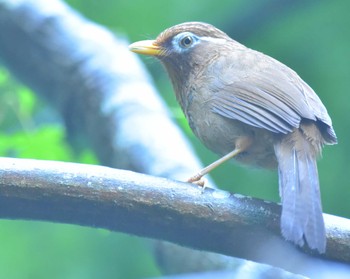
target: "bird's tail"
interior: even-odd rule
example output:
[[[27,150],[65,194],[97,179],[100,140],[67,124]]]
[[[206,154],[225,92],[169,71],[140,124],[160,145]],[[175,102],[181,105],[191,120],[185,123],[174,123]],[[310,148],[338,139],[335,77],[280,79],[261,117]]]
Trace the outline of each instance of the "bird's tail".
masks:
[[[286,239],[291,241],[300,246],[304,245],[304,239],[311,249],[317,249],[320,253],[324,253],[326,248],[326,242],[325,229],[323,217],[316,159],[318,151],[301,130],[296,129],[292,134],[288,135],[275,145],[275,151],[278,163],[280,196],[282,201],[282,207],[281,226],[282,234]]]

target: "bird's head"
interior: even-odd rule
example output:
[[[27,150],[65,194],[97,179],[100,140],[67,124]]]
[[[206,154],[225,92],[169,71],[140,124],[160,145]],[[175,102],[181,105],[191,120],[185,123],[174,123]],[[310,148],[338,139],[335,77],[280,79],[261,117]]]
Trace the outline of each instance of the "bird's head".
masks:
[[[159,59],[164,65],[171,79],[176,92],[179,88],[179,82],[183,87],[190,75],[207,68],[208,64],[215,60],[224,49],[229,51],[228,47],[233,43],[243,47],[243,46],[233,40],[225,33],[209,24],[200,22],[187,22],[170,27],[164,31],[154,40],[146,40],[133,43],[129,46],[130,50],[136,53],[153,56]]]

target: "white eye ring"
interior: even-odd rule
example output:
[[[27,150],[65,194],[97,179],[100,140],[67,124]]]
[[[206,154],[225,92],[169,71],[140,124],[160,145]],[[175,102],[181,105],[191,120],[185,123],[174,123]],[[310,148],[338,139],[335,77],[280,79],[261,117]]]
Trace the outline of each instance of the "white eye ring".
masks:
[[[172,43],[173,47],[176,52],[181,53],[191,48],[199,42],[199,38],[194,34],[190,32],[183,32],[178,34],[173,38]]]

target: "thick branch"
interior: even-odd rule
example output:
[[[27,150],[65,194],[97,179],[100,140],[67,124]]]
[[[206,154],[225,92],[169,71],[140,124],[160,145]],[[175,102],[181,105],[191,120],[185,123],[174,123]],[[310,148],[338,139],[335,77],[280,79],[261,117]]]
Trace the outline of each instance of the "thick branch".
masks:
[[[119,170],[97,166],[34,160],[0,158],[0,217],[4,218],[44,220],[104,228],[154,238],[166,240],[202,250],[207,250],[275,265],[278,260],[264,251],[274,250],[281,258],[281,253],[298,253],[292,245],[286,243],[280,235],[279,224],[280,206],[260,200],[230,194],[223,191],[206,188],[204,191],[195,185]],[[332,216],[326,216],[328,243],[325,257],[350,262],[350,224],[349,220]]]
[[[166,107],[158,95],[148,75],[137,56],[128,50],[128,42],[124,39],[116,37],[104,28],[86,20],[59,0],[20,0],[15,2],[7,0],[0,0],[0,58],[15,75],[48,101],[50,105],[58,110],[65,122],[69,139],[77,146],[87,142],[91,145],[103,165],[132,170],[164,177],[185,178],[200,168],[200,164],[194,155],[190,146],[185,138],[170,118]]]

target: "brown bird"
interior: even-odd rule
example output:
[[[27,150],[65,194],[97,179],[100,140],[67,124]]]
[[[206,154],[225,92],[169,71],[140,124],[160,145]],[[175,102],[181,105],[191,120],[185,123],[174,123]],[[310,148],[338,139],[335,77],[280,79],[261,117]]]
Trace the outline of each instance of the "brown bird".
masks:
[[[326,241],[316,160],[324,144],[337,144],[337,138],[330,118],[324,105],[314,91],[290,68],[263,53],[250,49],[232,39],[228,35],[208,23],[190,22],[174,26],[164,31],[154,40],[141,41],[130,45],[130,50],[137,53],[154,56],[160,60],[165,67],[171,79],[178,100],[193,132],[205,146],[223,157],[201,171],[188,181],[194,182],[223,162],[234,157],[240,163],[266,168],[278,168],[279,180],[279,189],[282,202],[281,229],[283,237],[302,247],[305,240],[311,249],[315,249],[324,254],[326,247]]]

